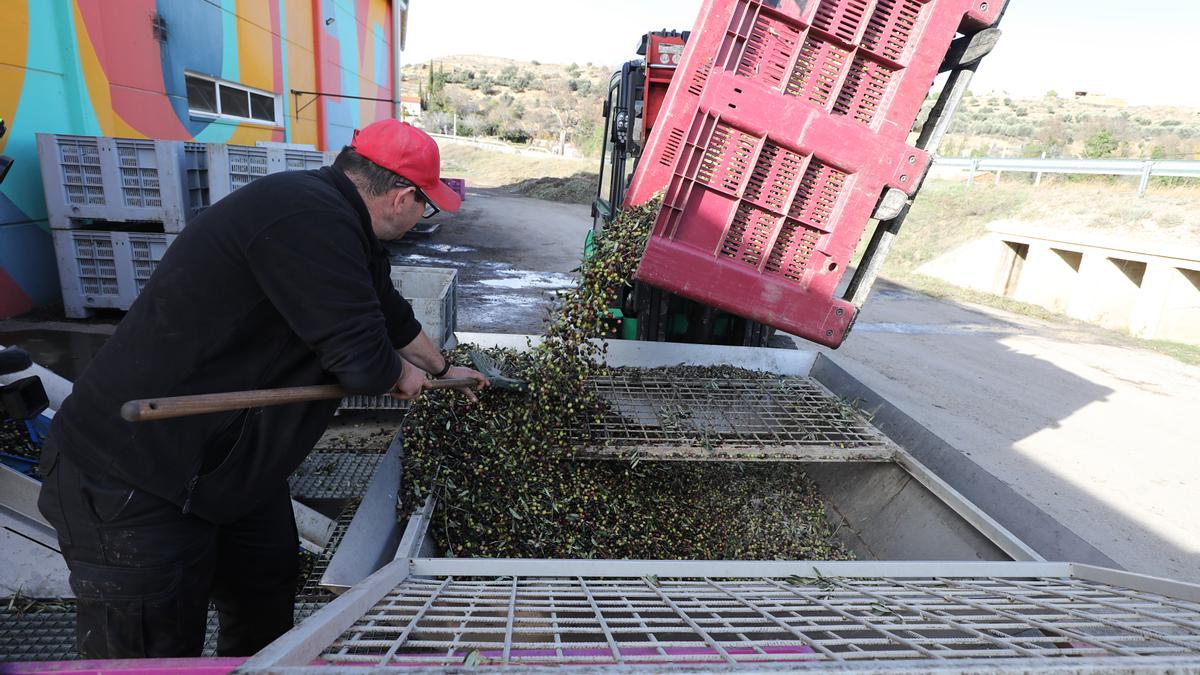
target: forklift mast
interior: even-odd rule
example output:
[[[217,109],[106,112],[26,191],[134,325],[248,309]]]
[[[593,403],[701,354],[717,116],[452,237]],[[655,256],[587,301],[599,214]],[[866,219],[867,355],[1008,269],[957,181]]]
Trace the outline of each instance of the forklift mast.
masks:
[[[661,110],[672,80],[681,60],[690,32],[664,30],[643,34],[636,51],[641,58],[626,62],[611,78],[603,108],[605,125],[598,190],[592,209],[593,231],[597,234],[619,212],[646,142]],[[768,327],[706,306],[636,281],[632,287],[622,289],[621,305],[610,310],[624,324],[620,336],[627,339],[749,346],[764,346],[772,333]]]
[[[602,147],[600,184],[592,212],[596,231],[603,229],[604,222],[610,220],[624,202],[624,196],[641,151],[661,108],[671,81],[680,61],[689,33],[664,30],[643,34],[636,51],[642,58],[628,61],[611,77],[602,113],[605,119],[605,142]]]

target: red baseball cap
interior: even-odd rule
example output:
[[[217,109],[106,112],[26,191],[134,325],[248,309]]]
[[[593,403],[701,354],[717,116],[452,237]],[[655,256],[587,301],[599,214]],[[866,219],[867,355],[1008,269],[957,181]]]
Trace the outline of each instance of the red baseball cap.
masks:
[[[435,140],[423,131],[407,123],[394,119],[384,119],[355,131],[350,145],[362,156],[410,181],[417,187],[442,211],[452,212],[459,209],[461,200],[457,193],[440,180],[440,153]]]

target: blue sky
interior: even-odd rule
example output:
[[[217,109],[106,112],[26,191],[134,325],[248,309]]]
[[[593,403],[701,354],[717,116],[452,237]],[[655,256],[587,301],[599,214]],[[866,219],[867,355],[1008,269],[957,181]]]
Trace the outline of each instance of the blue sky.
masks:
[[[1200,57],[1200,0],[1013,0],[1003,23],[1005,38],[981,68],[973,89],[980,93],[993,90],[1019,96],[1086,90],[1123,98],[1130,104],[1186,105],[1200,107]],[[699,0],[608,0],[604,2],[579,2],[559,0],[460,0],[454,1],[412,0],[405,63],[455,54],[478,54],[557,63],[590,62],[612,66],[633,57],[637,40],[645,31],[664,28],[690,29],[700,6]]]

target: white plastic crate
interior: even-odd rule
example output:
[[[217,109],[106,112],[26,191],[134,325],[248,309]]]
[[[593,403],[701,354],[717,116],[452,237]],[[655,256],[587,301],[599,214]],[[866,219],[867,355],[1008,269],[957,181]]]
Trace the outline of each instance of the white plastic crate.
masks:
[[[456,325],[457,293],[457,270],[452,268],[417,267],[413,266],[392,266],[391,276],[393,284],[400,293],[412,306],[416,317],[422,325],[425,332],[435,344],[444,349],[453,348]]]
[[[186,208],[189,220],[202,211],[211,203],[210,196],[208,147],[204,144],[196,142],[186,142],[184,146],[185,159],[184,163],[185,171]]]
[[[427,336],[442,349],[452,349],[456,344],[457,270],[452,268],[438,268],[407,266],[392,266],[391,277],[394,286],[410,303]],[[344,398],[340,406],[344,410],[379,410],[402,409],[406,404],[386,396],[357,395]]]
[[[121,222],[159,222],[166,232],[179,232],[191,214],[186,183],[190,178],[189,165],[203,164],[204,158],[193,145],[178,141],[170,141],[47,134],[36,134],[48,215],[54,229],[87,228],[90,220]],[[201,179],[200,171],[194,170],[197,180]]]
[[[329,153],[281,144],[274,144],[259,146],[246,146],[223,144],[207,144],[210,205],[256,179],[271,174],[284,171],[317,169],[332,162]]]
[[[139,233],[81,230],[54,230],[53,235],[61,283],[65,313],[69,318],[85,318],[95,309],[113,309],[128,310],[140,293],[176,235],[159,233]]]

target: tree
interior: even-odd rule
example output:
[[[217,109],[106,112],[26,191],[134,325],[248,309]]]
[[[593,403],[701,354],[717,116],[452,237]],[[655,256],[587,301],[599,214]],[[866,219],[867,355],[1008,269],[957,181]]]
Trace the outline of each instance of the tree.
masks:
[[[443,64],[438,68],[434,68],[431,61],[428,82],[421,94],[422,98],[422,107],[426,110],[441,112],[448,112],[452,110],[445,91],[446,75]]]
[[[436,133],[448,134],[453,131],[453,115],[445,112],[435,111],[427,111],[420,117],[421,126],[428,131]]]
[[[480,114],[471,114],[459,119],[459,129],[460,135],[471,136],[476,136],[483,135],[486,127],[486,121]]]
[[[1119,147],[1119,143],[1112,133],[1105,128],[1085,140],[1084,155],[1089,158],[1102,158],[1111,156]]]
[[[556,81],[550,91],[550,95],[547,105],[553,121],[553,126],[557,136],[558,155],[565,154],[567,140],[579,124],[583,117],[582,111],[577,107],[577,98],[563,81]]]

